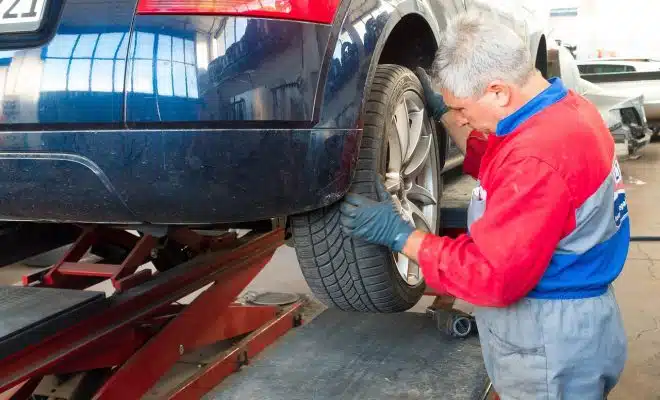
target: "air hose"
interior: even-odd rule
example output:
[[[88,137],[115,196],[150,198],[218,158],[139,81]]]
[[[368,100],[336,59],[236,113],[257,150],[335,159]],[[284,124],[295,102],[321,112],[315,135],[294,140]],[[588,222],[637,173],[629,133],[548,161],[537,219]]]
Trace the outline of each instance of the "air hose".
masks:
[[[656,241],[660,242],[660,236],[632,236],[630,239],[631,242],[651,242]]]

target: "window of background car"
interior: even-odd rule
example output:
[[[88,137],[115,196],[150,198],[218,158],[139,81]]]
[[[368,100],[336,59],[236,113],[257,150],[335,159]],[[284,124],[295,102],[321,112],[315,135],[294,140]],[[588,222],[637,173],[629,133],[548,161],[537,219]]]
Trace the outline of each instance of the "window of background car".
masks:
[[[591,64],[589,65],[580,65],[578,66],[580,73],[585,74],[615,73],[631,72],[635,72],[635,68],[631,65],[615,64]]]

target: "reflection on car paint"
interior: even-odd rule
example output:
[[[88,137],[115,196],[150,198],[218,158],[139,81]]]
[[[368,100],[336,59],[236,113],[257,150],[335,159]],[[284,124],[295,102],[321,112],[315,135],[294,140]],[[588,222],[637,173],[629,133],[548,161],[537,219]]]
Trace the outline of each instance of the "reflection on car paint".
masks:
[[[124,84],[125,56],[129,37],[128,33],[111,32],[98,34],[63,34],[57,35],[43,53],[44,66],[41,89],[42,92],[70,92],[79,91],[104,93],[123,92]]]
[[[153,85],[149,92],[134,90],[127,93],[127,121],[135,122],[171,121],[175,122],[226,121],[311,121],[318,78],[322,67],[324,47],[330,27],[286,21],[251,18],[198,16],[188,17],[138,16],[135,23],[137,38],[129,59],[127,81]],[[187,95],[169,98],[160,94],[184,94],[183,82],[187,82]],[[149,33],[149,40],[143,39],[144,51],[140,51],[140,36]],[[160,87],[162,81],[174,81],[174,87]],[[180,56],[178,60],[168,58],[170,54]]]
[[[0,101],[2,105],[0,143],[5,151],[74,154],[98,166],[98,171],[63,159],[0,159],[1,168],[11,172],[0,179],[0,186],[10,200],[3,209],[15,217],[55,219],[78,218],[87,221],[198,222],[247,220],[312,210],[337,200],[347,190],[356,161],[361,109],[370,66],[384,31],[391,28],[396,3],[412,9],[420,4],[414,1],[353,2],[338,18],[344,22],[340,29],[327,25],[245,17],[133,15],[136,0],[67,0],[56,35],[47,45],[0,54]],[[445,2],[428,4],[441,14]],[[185,123],[180,126],[159,123]]]
[[[77,0],[67,0],[55,36],[47,43],[41,46],[0,53],[0,99],[2,124],[34,124],[116,123],[122,120],[124,72],[135,0],[113,0],[112,5],[101,1]]]
[[[370,10],[348,10],[348,15],[356,19],[344,25],[334,46],[330,63],[324,72],[322,61],[330,38],[328,26],[257,18],[194,16],[136,16],[132,38],[129,32],[130,13],[108,13],[103,2],[94,2],[81,9],[87,12],[102,8],[106,24],[94,21],[80,27],[81,0],[70,0],[66,5],[59,30],[51,42],[39,49],[23,50],[7,56],[5,66],[0,62],[0,83],[11,75],[17,83],[3,92],[3,123],[67,123],[118,122],[123,119],[123,101],[127,103],[125,119],[131,122],[183,121],[312,121],[315,116],[315,99],[322,89],[324,107],[318,121],[318,127],[351,128],[356,125],[360,102],[354,87],[361,88],[376,43],[397,2],[376,1]],[[120,8],[128,10],[134,1],[122,0]],[[33,104],[26,104],[29,97]]]

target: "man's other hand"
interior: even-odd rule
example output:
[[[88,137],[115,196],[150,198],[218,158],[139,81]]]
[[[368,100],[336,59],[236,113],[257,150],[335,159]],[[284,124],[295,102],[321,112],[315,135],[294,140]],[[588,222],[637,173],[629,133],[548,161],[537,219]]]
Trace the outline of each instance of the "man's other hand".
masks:
[[[448,109],[441,94],[433,90],[431,80],[425,70],[417,66],[416,70],[416,74],[419,79],[423,89],[429,113],[433,118],[434,120],[439,121],[444,114],[448,111]]]
[[[376,185],[380,201],[375,201],[363,196],[353,193],[348,193],[340,206],[343,229],[347,235],[359,238],[369,242],[386,246],[396,252],[401,252],[408,238],[414,230],[413,226],[402,218],[397,211],[390,195],[383,186],[379,178]]]

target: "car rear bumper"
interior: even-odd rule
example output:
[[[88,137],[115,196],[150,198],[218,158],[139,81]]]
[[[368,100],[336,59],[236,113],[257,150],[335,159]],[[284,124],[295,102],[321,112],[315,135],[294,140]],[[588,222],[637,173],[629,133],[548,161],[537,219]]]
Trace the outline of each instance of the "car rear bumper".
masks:
[[[615,142],[615,150],[618,157],[622,157],[629,156],[645,146],[651,141],[652,131],[646,127],[642,128],[637,128],[642,130],[643,134],[635,136],[631,132],[630,126],[620,125],[615,130],[611,131]]]
[[[211,129],[207,130],[134,130],[59,132],[0,132],[0,190],[3,194],[0,204],[0,220],[130,224],[141,223],[166,224],[207,224],[251,221],[294,214],[325,206],[339,200],[348,188],[357,152],[358,130],[322,129]]]

